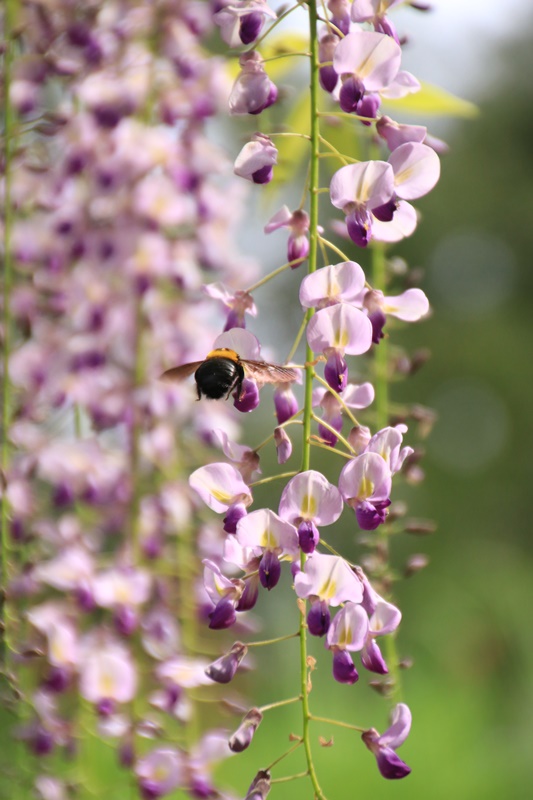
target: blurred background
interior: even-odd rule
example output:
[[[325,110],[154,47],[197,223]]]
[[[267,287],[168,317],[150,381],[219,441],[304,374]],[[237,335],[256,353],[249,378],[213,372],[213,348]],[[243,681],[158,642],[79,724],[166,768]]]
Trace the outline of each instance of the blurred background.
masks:
[[[533,156],[532,17],[529,4],[521,0],[507,3],[443,0],[427,15],[401,9],[393,16],[399,32],[410,35],[403,63],[421,79],[435,83],[478,105],[478,115],[467,119],[412,118],[446,140],[451,149],[442,159],[442,177],[434,192],[416,203],[423,217],[413,237],[390,250],[423,271],[422,285],[435,311],[429,320],[394,333],[407,348],[429,347],[432,357],[417,375],[392,388],[392,401],[418,402],[436,410],[439,419],[426,445],[425,482],[402,492],[414,516],[434,518],[439,528],[431,538],[400,537],[393,547],[393,561],[400,570],[409,553],[424,552],[431,558],[427,569],[398,585],[397,598],[404,615],[398,640],[400,656],[412,658],[415,666],[403,673],[403,698],[413,710],[413,729],[399,754],[414,770],[404,782],[379,781],[373,757],[364,750],[357,734],[321,725],[316,731],[336,744],[317,753],[324,789],[338,800],[370,793],[375,797],[487,800],[505,797],[524,799],[532,797],[533,697],[533,553],[530,518],[533,370],[532,346],[533,276]],[[314,674],[313,710],[319,714],[386,728],[386,703],[363,686],[367,674],[353,687],[332,685],[329,657],[318,645],[319,669]],[[226,764],[226,773],[241,777],[273,757],[273,739],[281,728],[299,730],[298,710],[291,717],[291,707],[272,713],[248,752]],[[288,647],[261,655],[262,666],[271,657],[272,680],[288,689],[274,692],[280,698],[294,692],[296,676]],[[308,798],[306,781],[276,785],[276,798]],[[286,198],[260,210],[257,230],[248,234],[251,248],[265,222]],[[355,530],[344,516],[345,529],[335,536],[357,556]],[[278,339],[291,341],[300,321],[289,318]],[[272,699],[272,684],[257,686],[257,703]],[[277,604],[279,630],[283,630],[283,596],[267,598]],[[289,294],[300,277],[290,273],[284,279]],[[283,240],[272,267],[283,258]],[[313,453],[314,465],[320,462],[320,450]],[[289,758],[281,771],[292,772]],[[280,294],[269,301],[276,310]],[[253,442],[260,439],[255,420]],[[264,314],[264,295],[257,298]],[[265,416],[265,432],[272,422]]]

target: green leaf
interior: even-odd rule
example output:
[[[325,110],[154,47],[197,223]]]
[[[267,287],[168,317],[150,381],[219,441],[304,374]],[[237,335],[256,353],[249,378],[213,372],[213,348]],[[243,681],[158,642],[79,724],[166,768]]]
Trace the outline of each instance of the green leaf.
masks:
[[[420,91],[397,100],[384,99],[384,105],[393,109],[411,114],[430,115],[437,115],[453,117],[472,118],[478,114],[478,109],[476,105],[432,84],[423,83]]]

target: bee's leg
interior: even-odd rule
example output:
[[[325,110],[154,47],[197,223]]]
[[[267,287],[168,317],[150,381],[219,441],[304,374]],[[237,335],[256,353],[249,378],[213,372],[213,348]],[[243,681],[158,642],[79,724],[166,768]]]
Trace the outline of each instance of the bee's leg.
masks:
[[[237,389],[238,399],[241,400],[242,389],[242,385],[243,381],[238,375],[234,381],[231,385],[225,399],[228,400],[230,396],[234,389]]]
[[[197,401],[200,401],[201,399],[201,395],[200,388],[197,383],[196,389],[197,387]]]

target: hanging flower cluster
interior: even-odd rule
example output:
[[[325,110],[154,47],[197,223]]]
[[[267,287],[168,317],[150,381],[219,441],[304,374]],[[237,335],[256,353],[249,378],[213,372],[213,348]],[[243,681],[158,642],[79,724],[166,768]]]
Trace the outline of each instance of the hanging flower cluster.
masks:
[[[418,453],[406,443],[408,412],[391,421],[386,398],[393,365],[387,350],[389,327],[426,317],[430,306],[423,291],[410,285],[389,290],[392,273],[382,243],[393,243],[415,232],[418,215],[410,202],[428,194],[440,177],[440,160],[425,127],[401,124],[381,113],[381,105],[421,89],[417,78],[401,69],[402,45],[387,12],[398,2],[329,0],[329,17],[309,1],[311,116],[306,132],[279,130],[270,107],[283,110],[283,94],[268,76],[269,60],[260,53],[269,28],[301,5],[275,11],[263,0],[207,3],[92,0],[82,6],[61,0],[55,3],[9,3],[3,15],[7,44],[3,66],[10,111],[5,118],[3,331],[2,580],[6,588],[2,665],[25,709],[15,733],[40,757],[33,787],[43,799],[66,796],[69,783],[43,756],[72,752],[87,726],[111,743],[143,799],[154,800],[180,789],[192,798],[229,798],[213,774],[216,763],[249,747],[266,711],[287,701],[249,709],[235,732],[197,724],[198,693],[233,681],[252,644],[238,640],[215,661],[206,658],[197,634],[238,628],[246,639],[250,610],[286,576],[292,587],[298,629],[280,639],[299,637],[303,733],[291,750],[302,745],[314,797],[325,799],[312,760],[308,635],[322,637],[334,680],[351,692],[363,669],[380,677],[373,684],[394,701],[399,660],[392,643],[384,656],[379,643],[396,631],[402,616],[393,599],[388,533],[403,528],[392,488],[402,479],[419,480]],[[233,234],[247,194],[275,180],[281,149],[275,137],[294,135],[310,143],[308,175],[300,208],[282,207],[264,226],[265,234],[288,228],[287,263],[258,279],[256,261],[238,254]],[[304,312],[300,332],[284,364],[264,360],[259,339],[245,327],[257,316],[256,290],[285,270],[301,271],[307,262],[307,273],[294,289],[294,304]],[[406,704],[397,702],[385,733],[354,724],[385,778],[402,778],[411,771],[395,752],[408,735],[412,717]],[[266,112],[271,130],[250,135],[233,166],[208,134],[214,115],[259,116]],[[239,444],[238,413],[254,412],[267,384],[272,384],[277,425],[267,440],[256,447]],[[342,238],[372,252],[372,273],[325,237],[326,215],[319,225],[319,192],[346,218],[335,227]],[[273,440],[279,464],[291,463],[295,430],[303,430],[302,462],[285,475],[261,477],[259,451]],[[336,116],[360,136],[363,161],[332,146],[324,130]],[[365,539],[362,566],[332,547],[326,537],[342,524]],[[240,50],[233,86],[228,82],[224,58],[209,55],[206,42],[218,33],[227,47]],[[271,770],[281,756],[239,791],[247,800],[265,798],[271,789]],[[287,478],[273,507],[254,508],[254,486]],[[343,462],[333,475],[310,462],[322,448]],[[369,407],[372,430],[353,416]],[[79,697],[93,712],[81,720]],[[298,54],[280,48],[274,59]],[[293,363],[304,339],[302,364]],[[205,506],[223,519],[206,517]]]

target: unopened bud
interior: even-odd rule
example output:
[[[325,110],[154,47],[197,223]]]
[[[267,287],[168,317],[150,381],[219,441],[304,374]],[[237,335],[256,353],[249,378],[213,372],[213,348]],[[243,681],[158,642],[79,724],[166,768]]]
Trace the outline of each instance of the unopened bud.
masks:
[[[347,439],[357,455],[359,455],[366,449],[371,437],[371,432],[369,427],[359,425],[352,428],[349,433]]]
[[[407,560],[404,572],[404,577],[408,578],[425,568],[429,563],[429,557],[425,554],[414,554]]]
[[[256,775],[248,790],[245,800],[264,800],[268,794],[271,788],[270,773],[265,770],[260,770]]]
[[[238,728],[229,739],[229,747],[233,752],[238,753],[243,751],[248,748],[258,727],[262,720],[263,716],[260,710],[254,707],[246,714]]]
[[[291,440],[283,428],[277,427],[274,431],[274,440],[277,452],[278,464],[284,464],[290,457],[292,453],[292,444]]]
[[[404,531],[411,534],[424,536],[429,535],[435,532],[437,526],[432,520],[410,519],[405,523]]]
[[[224,684],[229,683],[233,678],[240,664],[248,650],[247,646],[240,642],[235,642],[230,651],[208,666],[205,670],[206,675],[213,681]]]

